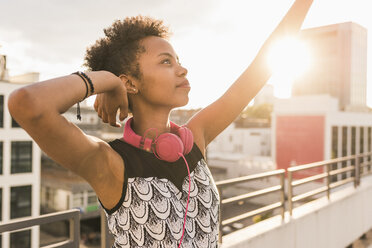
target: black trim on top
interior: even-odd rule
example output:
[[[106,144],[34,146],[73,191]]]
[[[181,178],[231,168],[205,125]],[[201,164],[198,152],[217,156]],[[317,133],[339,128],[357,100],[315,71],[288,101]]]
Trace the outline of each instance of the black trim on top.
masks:
[[[124,173],[123,178],[124,178],[122,190],[121,195],[121,197],[119,201],[113,208],[109,209],[106,208],[102,203],[98,197],[99,202],[106,212],[110,215],[117,211],[123,203],[124,200],[126,195],[128,180],[128,176],[125,170],[125,166],[126,160],[124,157],[122,157],[124,166]],[[109,144],[111,145],[110,142]]]
[[[140,177],[141,178],[156,177],[160,179],[164,178],[170,181],[182,192],[182,183],[188,176],[187,168],[183,159],[181,158],[174,162],[169,162],[159,159],[152,153],[131,145],[120,139],[117,139],[111,142],[113,147],[123,158],[126,158],[125,162],[125,167],[128,178]],[[203,157],[195,142],[190,153],[186,154],[185,157],[189,165],[190,173],[194,170],[197,164]]]
[[[105,207],[104,206],[99,199],[98,199],[101,205],[107,213],[108,214],[110,215],[117,211],[121,206],[122,205],[126,195],[128,180],[128,178],[125,172],[124,173],[124,180],[122,190],[121,197],[119,201],[112,209],[108,209]]]

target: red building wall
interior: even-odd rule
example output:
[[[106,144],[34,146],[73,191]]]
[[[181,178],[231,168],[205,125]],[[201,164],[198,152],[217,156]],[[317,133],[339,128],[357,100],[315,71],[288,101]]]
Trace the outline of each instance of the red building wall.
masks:
[[[298,165],[300,165],[324,160],[324,146],[325,140],[324,136],[325,122],[325,116],[276,116],[276,161],[278,169],[287,169],[293,161]],[[306,170],[294,174],[295,179],[320,173],[324,170],[321,168],[316,168],[318,169]]]

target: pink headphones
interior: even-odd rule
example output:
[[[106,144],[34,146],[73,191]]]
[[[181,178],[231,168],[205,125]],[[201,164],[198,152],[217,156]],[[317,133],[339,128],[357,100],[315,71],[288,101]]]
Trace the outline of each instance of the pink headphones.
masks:
[[[184,126],[179,126],[172,122],[170,122],[171,128],[171,133],[163,133],[153,140],[145,137],[146,136],[139,136],[132,130],[131,125],[133,118],[129,118],[125,124],[123,140],[136,147],[143,149],[147,151],[152,151],[156,157],[162,160],[170,162],[174,162],[178,160],[181,156],[181,154],[184,155],[188,154],[191,150],[193,146],[193,136],[191,130]]]
[[[181,157],[182,157],[186,165],[188,173],[189,182],[189,186],[188,195],[184,219],[182,235],[178,246],[180,248],[184,235],[186,220],[187,213],[189,202],[191,186],[191,178],[188,164],[186,158],[183,156],[187,154],[192,150],[193,144],[193,135],[190,129],[185,126],[179,126],[172,122],[170,122],[171,128],[171,133],[164,133],[158,136],[153,140],[145,137],[147,131],[152,129],[148,129],[143,136],[139,136],[133,131],[131,127],[131,123],[133,118],[129,118],[125,124],[123,137],[125,142],[134,146],[148,151],[152,151],[158,159],[174,163],[176,161]]]

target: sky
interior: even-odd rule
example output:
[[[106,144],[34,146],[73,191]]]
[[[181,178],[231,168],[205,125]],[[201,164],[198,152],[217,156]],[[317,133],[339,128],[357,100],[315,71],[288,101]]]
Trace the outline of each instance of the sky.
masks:
[[[0,0],[0,54],[7,54],[7,65],[10,76],[30,72],[40,72],[40,80],[66,75],[78,70],[83,70],[85,49],[103,36],[103,29],[109,26],[115,20],[137,15],[146,15],[163,20],[173,33],[170,40],[181,62],[188,70],[188,78],[191,84],[190,101],[186,108],[204,107],[218,99],[239,76],[254,58],[260,47],[279,22],[294,1],[295,0],[134,0],[112,0],[108,1],[98,0]],[[372,30],[372,19],[368,0],[315,0],[301,28],[308,28],[351,21],[361,25],[368,30]],[[372,38],[368,42],[367,104],[372,108],[372,48]],[[279,77],[272,77],[268,83],[274,85],[274,94],[281,98],[289,97],[291,87]]]

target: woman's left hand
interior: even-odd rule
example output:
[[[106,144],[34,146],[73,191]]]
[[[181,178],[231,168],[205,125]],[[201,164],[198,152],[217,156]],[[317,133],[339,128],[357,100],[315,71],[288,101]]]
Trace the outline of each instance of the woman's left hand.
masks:
[[[120,123],[116,121],[118,110],[120,111],[119,120],[122,121],[127,117],[128,113],[128,101],[126,88],[122,83],[118,87],[113,90],[97,94],[94,105],[95,110],[104,123],[108,123],[112,126],[117,127],[121,127]]]

